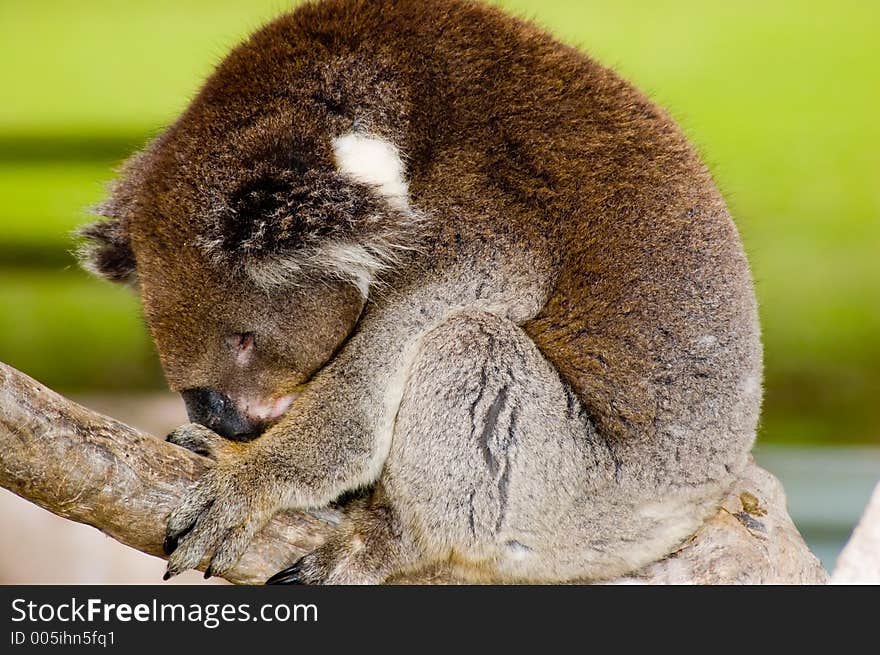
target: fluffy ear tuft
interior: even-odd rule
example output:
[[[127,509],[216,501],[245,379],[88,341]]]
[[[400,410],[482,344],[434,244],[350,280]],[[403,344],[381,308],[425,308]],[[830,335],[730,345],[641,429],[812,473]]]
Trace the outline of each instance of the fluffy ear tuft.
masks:
[[[208,216],[204,234],[200,241],[203,250],[219,265],[242,270],[260,285],[271,286],[288,283],[304,276],[327,275],[352,280],[364,293],[379,273],[392,267],[402,250],[413,250],[419,217],[408,205],[404,190],[394,187],[395,194],[384,193],[383,180],[365,182],[337,171],[310,170],[302,174],[267,169],[259,171],[235,193],[231,194],[225,206]]]
[[[102,202],[91,208],[91,213],[106,219],[82,227],[74,234],[82,241],[76,254],[81,267],[94,274],[114,282],[132,284],[136,283],[136,260],[131,247],[129,231],[129,221],[134,212],[136,194],[143,183],[145,172],[149,169],[154,143],[144,150],[134,154],[123,164],[117,179],[108,185],[109,196]]]
[[[134,255],[131,249],[126,226],[122,219],[116,218],[111,220],[99,221],[80,228],[76,234],[84,240],[78,252],[78,260],[84,269],[96,275],[115,282],[130,283],[134,281],[136,273],[136,264]]]

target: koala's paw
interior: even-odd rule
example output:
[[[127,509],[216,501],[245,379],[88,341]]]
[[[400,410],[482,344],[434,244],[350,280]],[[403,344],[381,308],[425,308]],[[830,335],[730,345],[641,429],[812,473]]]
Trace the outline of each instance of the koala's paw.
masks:
[[[275,574],[266,581],[266,585],[330,585],[381,584],[387,576],[379,562],[370,561],[374,558],[361,556],[370,548],[357,539],[332,539],[328,542],[300,559],[290,567]]]
[[[183,447],[193,452],[216,460],[218,451],[225,441],[223,437],[206,427],[195,423],[190,423],[179,426],[166,437],[167,442]]]
[[[242,477],[249,467],[236,460],[224,462],[220,462],[206,473],[186,494],[178,507],[169,516],[163,549],[169,557],[164,580],[185,570],[195,568],[206,559],[211,559],[205,571],[206,578],[227,573],[242,555],[256,533],[268,522],[277,508],[261,484]]]

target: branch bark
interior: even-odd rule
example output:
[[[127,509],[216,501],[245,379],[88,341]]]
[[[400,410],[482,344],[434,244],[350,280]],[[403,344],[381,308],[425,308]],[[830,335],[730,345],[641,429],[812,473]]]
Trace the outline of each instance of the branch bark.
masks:
[[[0,485],[60,516],[93,526],[126,545],[162,558],[165,519],[185,491],[211,464],[210,460],[87,409],[55,393],[12,367],[0,363]],[[770,474],[751,463],[716,515],[675,553],[618,582],[699,584],[748,583],[823,583],[827,576],[798,533],[787,514],[781,485]],[[278,514],[254,541],[227,579],[234,583],[257,584],[322,543],[342,516],[330,509],[310,513],[288,512]],[[398,583],[455,583],[455,575],[443,565],[392,580]]]
[[[210,460],[87,409],[63,397],[7,365],[0,363],[0,485],[60,516],[98,528],[115,539],[145,553],[162,557],[165,518],[179,501],[183,492],[211,465]],[[256,539],[227,579],[234,583],[257,584],[322,543],[341,515],[328,509],[316,514],[289,512],[278,514]]]

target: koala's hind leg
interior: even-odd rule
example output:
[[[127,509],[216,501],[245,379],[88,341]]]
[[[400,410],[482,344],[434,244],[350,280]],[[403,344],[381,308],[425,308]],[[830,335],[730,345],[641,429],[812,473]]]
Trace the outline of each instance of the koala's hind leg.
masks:
[[[300,559],[292,566],[274,575],[267,580],[267,584],[378,584],[409,563],[418,561],[418,550],[407,532],[403,530],[394,509],[387,502],[380,482],[368,497],[355,499],[345,507],[346,518],[326,543]]]
[[[399,573],[446,561],[452,562],[459,574],[475,581],[559,581],[575,579],[601,579],[621,574],[668,553],[690,530],[669,519],[667,499],[656,497],[653,489],[620,481],[621,462],[594,429],[581,404],[531,340],[518,326],[503,318],[476,310],[457,313],[423,336],[411,359],[396,420],[390,451],[373,499],[356,509],[329,542],[272,580],[278,582],[334,583],[381,582]]]
[[[479,581],[558,581],[579,578],[599,579],[616,575],[665,552],[646,554],[642,542],[647,541],[649,550],[669,548],[669,544],[650,543],[658,520],[644,517],[644,489],[633,490],[618,482],[619,463],[605,440],[598,435],[577,398],[523,330],[504,318],[474,310],[455,314],[424,337],[409,372],[382,481],[399,520],[418,547],[423,563],[451,560],[461,574]]]

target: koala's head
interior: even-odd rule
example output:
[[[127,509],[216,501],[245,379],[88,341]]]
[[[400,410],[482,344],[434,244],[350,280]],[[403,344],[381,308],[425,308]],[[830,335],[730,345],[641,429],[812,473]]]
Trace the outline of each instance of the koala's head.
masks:
[[[327,362],[355,328],[372,286],[408,245],[417,221],[409,205],[407,175],[401,154],[411,129],[404,80],[383,65],[380,54],[363,61],[358,48],[330,34],[309,35],[293,14],[271,24],[225,59],[178,122],[125,165],[109,199],[96,210],[107,219],[83,228],[82,264],[94,273],[136,288],[169,385],[184,396],[191,418],[232,439],[251,438],[287,410],[300,386]]]

